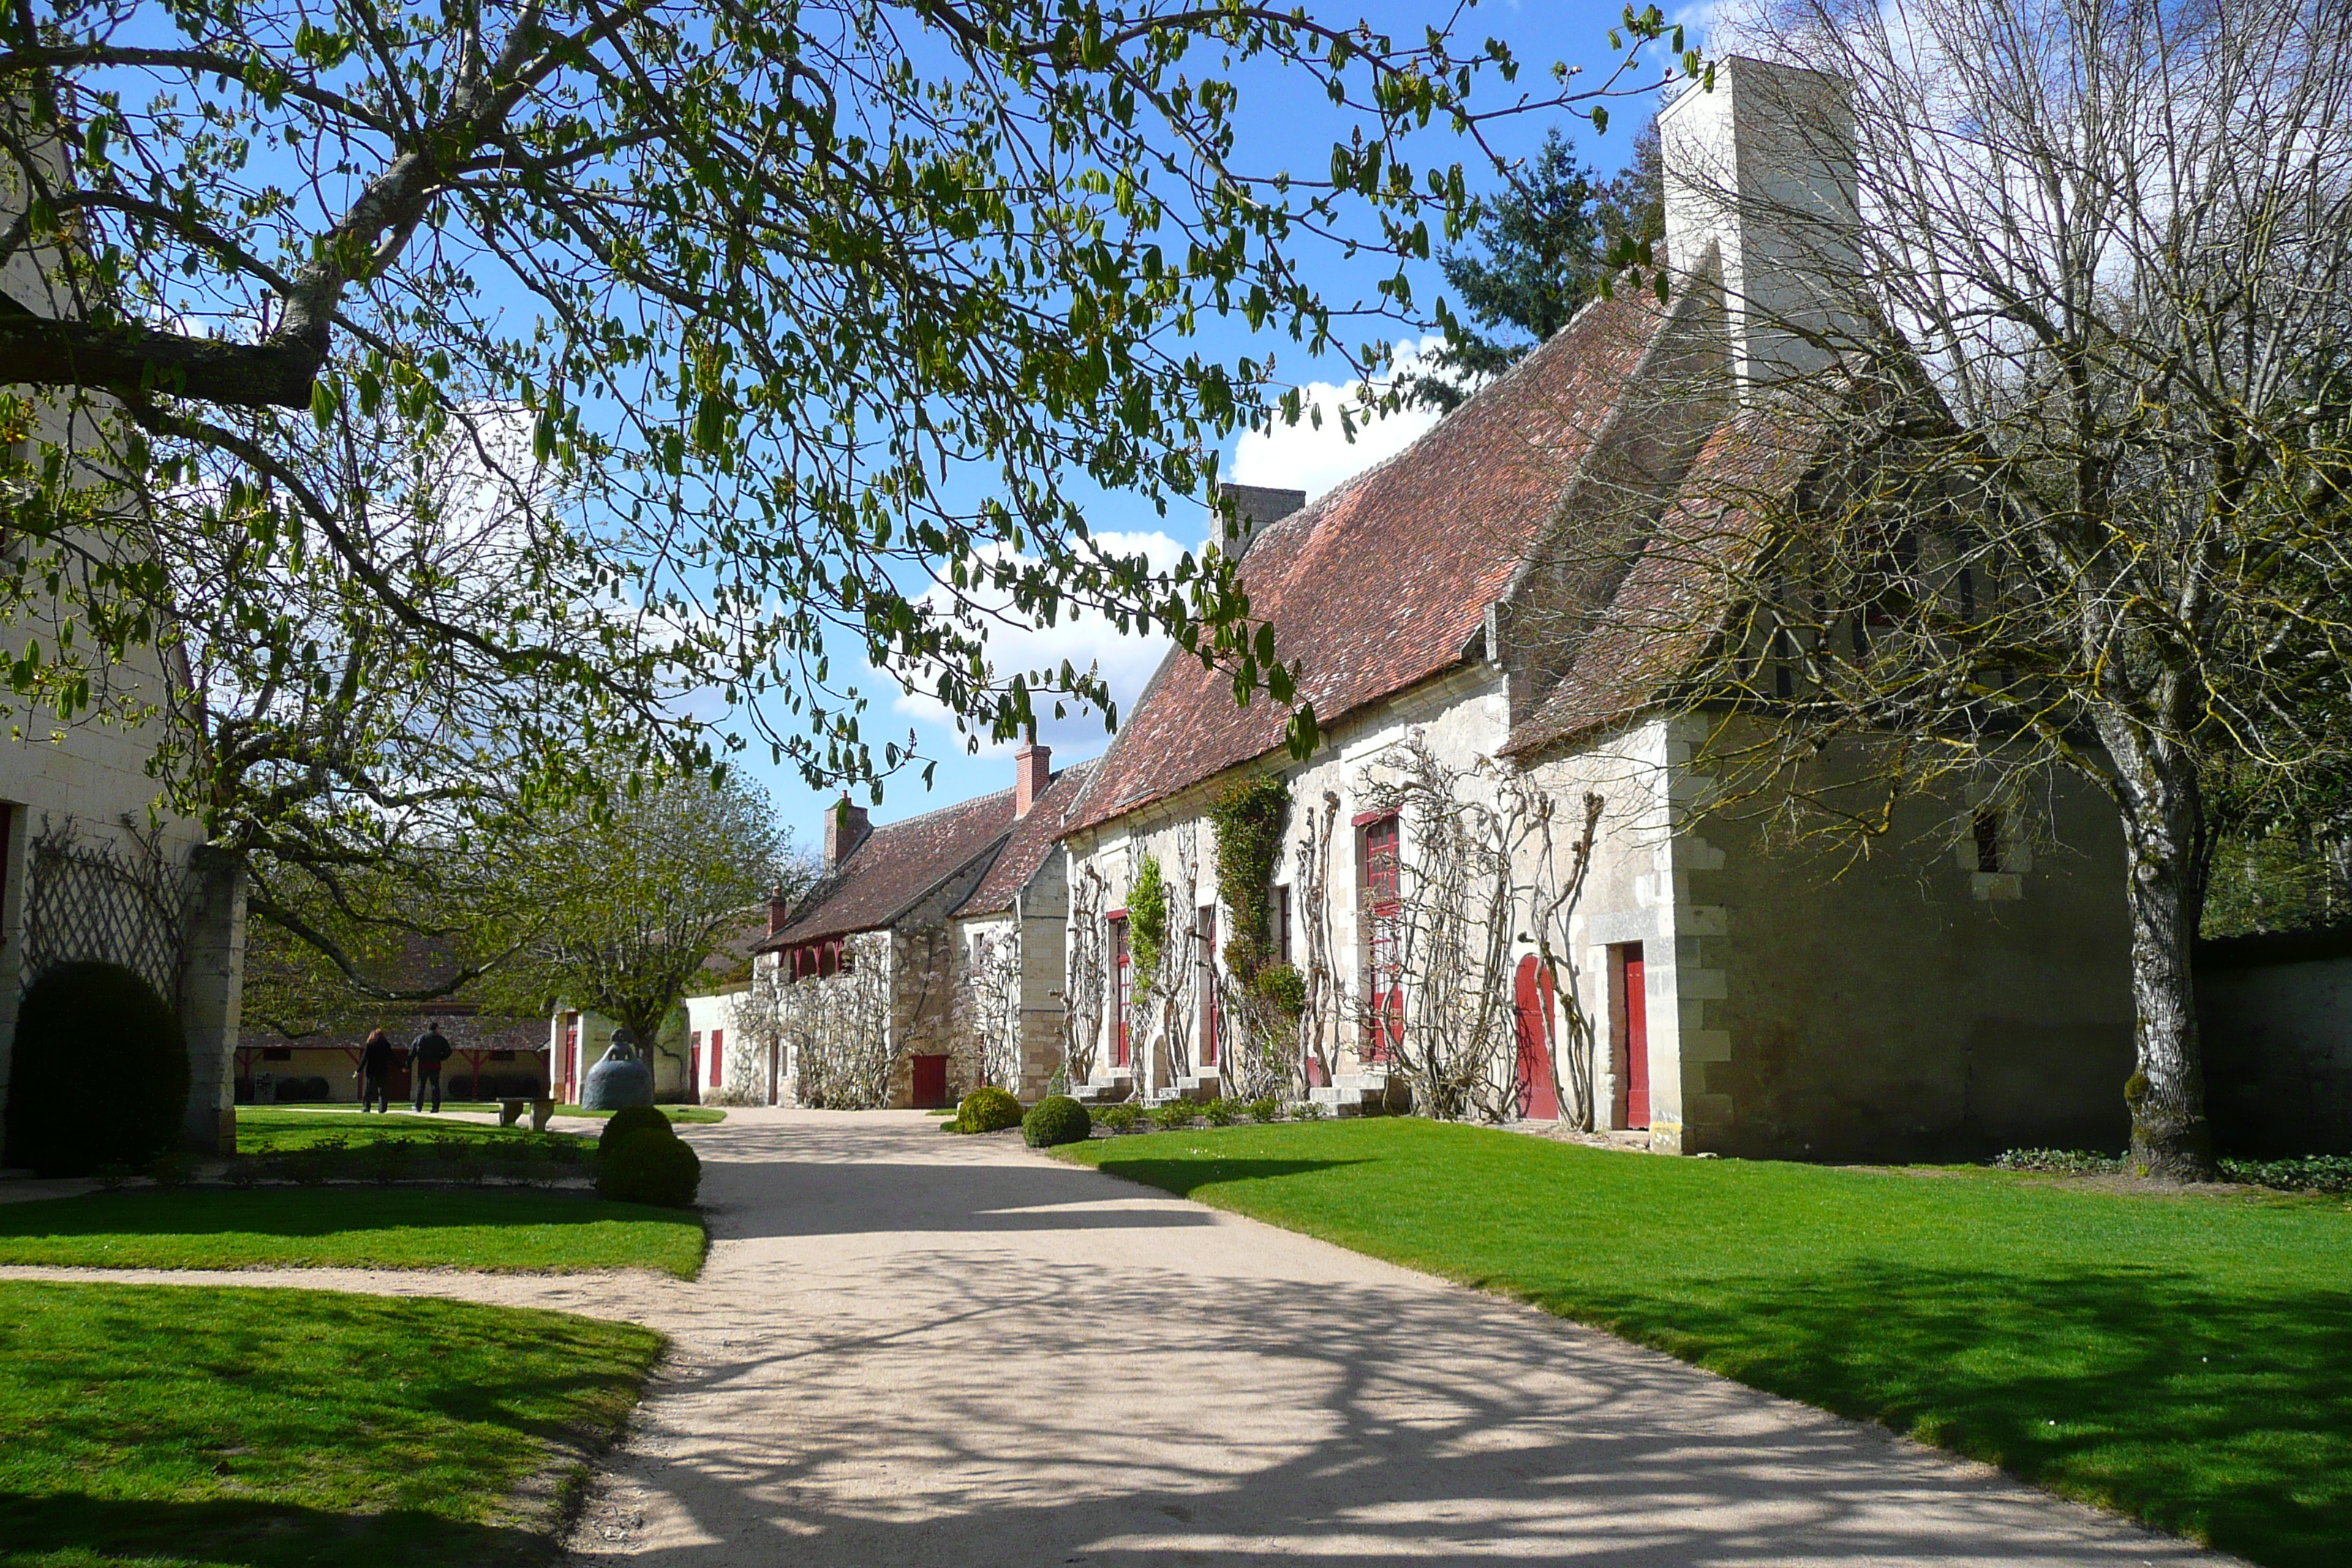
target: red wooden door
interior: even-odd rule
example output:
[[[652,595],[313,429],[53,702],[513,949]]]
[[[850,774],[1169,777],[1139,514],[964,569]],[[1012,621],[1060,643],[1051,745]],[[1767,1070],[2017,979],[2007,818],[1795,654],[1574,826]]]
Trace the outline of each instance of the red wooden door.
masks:
[[[944,1055],[916,1055],[911,1058],[913,1105],[917,1109],[937,1109],[950,1104],[947,1094],[947,1077],[948,1057]]]
[[[1541,1120],[1557,1120],[1559,1112],[1551,1063],[1552,1037],[1551,1017],[1556,994],[1551,973],[1534,954],[1525,955],[1517,970],[1515,992],[1517,1047],[1515,1100],[1521,1116]]]
[[[562,1049],[563,1057],[562,1067],[562,1103],[577,1104],[579,1029],[577,1014],[567,1014],[565,1023]]]
[[[1626,1056],[1623,1125],[1630,1129],[1648,1129],[1651,1121],[1651,1094],[1646,1026],[1645,970],[1640,944],[1629,944],[1622,950],[1622,973],[1624,1002]]]
[[[1130,959],[1127,920],[1122,915],[1108,920],[1114,973],[1112,994],[1114,1018],[1113,1066],[1129,1065],[1130,1050],[1129,1015],[1130,990]]]

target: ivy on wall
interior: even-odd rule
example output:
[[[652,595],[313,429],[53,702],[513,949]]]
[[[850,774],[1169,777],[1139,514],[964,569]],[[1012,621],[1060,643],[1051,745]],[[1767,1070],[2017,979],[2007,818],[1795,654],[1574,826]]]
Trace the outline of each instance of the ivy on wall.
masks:
[[[1168,931],[1168,900],[1162,867],[1156,856],[1147,855],[1141,860],[1129,894],[1128,911],[1130,963],[1140,990],[1156,984]]]
[[[1229,971],[1244,983],[1254,980],[1272,957],[1271,881],[1283,849],[1282,832],[1289,804],[1287,786],[1280,778],[1264,775],[1234,782],[1208,810],[1216,847],[1218,892],[1231,923],[1223,955]]]

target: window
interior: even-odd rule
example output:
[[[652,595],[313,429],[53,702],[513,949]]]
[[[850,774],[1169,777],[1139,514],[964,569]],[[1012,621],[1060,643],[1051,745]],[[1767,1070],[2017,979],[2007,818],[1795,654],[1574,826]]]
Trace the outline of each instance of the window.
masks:
[[[1401,830],[1398,817],[1393,813],[1359,817],[1359,908],[1365,958],[1364,991],[1368,1003],[1362,1053],[1367,1063],[1382,1061],[1402,1043],[1402,1006],[1401,963]]]
[[[1113,1066],[1129,1065],[1130,1049],[1129,1014],[1131,979],[1128,921],[1124,911],[1107,917],[1112,972],[1112,1005],[1114,1021]]]
[[[1275,930],[1276,956],[1278,962],[1286,965],[1293,964],[1291,927],[1290,887],[1286,883],[1274,889],[1274,905],[1272,912]]]
[[[293,1059],[291,1047],[265,1047],[260,1055],[263,1061],[278,1062],[289,1062]]]
[[[1998,873],[2002,869],[2000,847],[2000,822],[1999,811],[1991,809],[1981,809],[1974,814],[1973,831],[1977,870],[1980,873]]]
[[[1202,1051],[1200,1061],[1203,1068],[1217,1065],[1221,1020],[1215,973],[1216,912],[1213,906],[1205,906],[1197,910],[1196,925],[1199,951],[1199,975]]]
[[[1776,697],[1788,700],[1793,696],[1794,676],[1792,666],[1793,649],[1786,626],[1779,626],[1773,631],[1774,681]]]

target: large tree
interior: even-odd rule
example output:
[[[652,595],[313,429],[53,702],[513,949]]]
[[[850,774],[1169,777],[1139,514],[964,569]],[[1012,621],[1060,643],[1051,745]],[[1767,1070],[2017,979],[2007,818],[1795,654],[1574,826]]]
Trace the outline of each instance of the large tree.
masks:
[[[1218,440],[1275,401],[1269,358],[1202,353],[1194,331],[1219,314],[1331,350],[1351,317],[1410,313],[1407,263],[1464,205],[1460,167],[1417,171],[1403,157],[1409,133],[1434,121],[1479,137],[1486,116],[1630,92],[1634,54],[1668,30],[1654,10],[1637,19],[1620,70],[1473,106],[1476,79],[1517,75],[1508,50],[1433,29],[1407,43],[1277,5],[1160,0],[1071,7],[1055,0],[455,0],[448,5],[58,1],[0,16],[0,171],[26,198],[1,210],[0,261],[38,259],[42,296],[0,305],[0,377],[97,403],[79,476],[31,465],[23,512],[45,542],[110,514],[64,493],[91,470],[167,475],[160,531],[241,531],[262,584],[295,547],[318,551],[404,624],[468,657],[567,681],[605,682],[604,665],[545,631],[543,607],[454,614],[348,526],[345,496],[305,480],[318,448],[388,410],[427,439],[495,450],[520,427],[530,466],[562,477],[527,512],[542,535],[571,540],[593,601],[624,604],[659,634],[624,649],[608,692],[651,721],[677,718],[659,699],[700,685],[747,703],[776,750],[817,777],[866,777],[904,759],[869,742],[842,670],[858,654],[1000,739],[1019,733],[1039,689],[1108,704],[1089,669],[993,670],[981,632],[996,606],[1045,622],[1078,606],[1164,631],[1284,701],[1290,683],[1215,557],[1166,569],[1095,544],[1071,491],[1079,481],[1172,501],[1210,494]],[[1254,169],[1239,154],[1244,87],[1275,79],[1329,96],[1345,131],[1304,167]],[[1363,246],[1397,262],[1367,304],[1327,301],[1301,276],[1302,246]],[[207,537],[184,553],[216,563],[231,554]],[[68,671],[46,689],[68,705],[80,687]]]
[[[2352,33],[2344,6],[2246,0],[1916,0],[1895,11],[1855,0],[1779,0],[1747,22],[1751,47],[1845,78],[1853,91],[1852,135],[1827,118],[1786,130],[1858,170],[1853,221],[1811,190],[1792,207],[1751,190],[1712,193],[1772,234],[1816,289],[1761,289],[1744,300],[1758,331],[1783,334],[1750,398],[1744,461],[1720,463],[1724,529],[1671,545],[1729,576],[1723,601],[1752,607],[1699,696],[1775,716],[1746,734],[1748,785],[1819,784],[1780,802],[1812,828],[1882,833],[1900,799],[1941,792],[2024,819],[2053,768],[2088,779],[2111,799],[2122,827],[2137,1061],[2126,1085],[2134,1160],[2147,1171],[2194,1175],[2211,1169],[2191,963],[2215,842],[2215,788],[2281,812],[2335,791],[2352,755],[2347,703],[2352,439]],[[1814,481],[1794,497],[1752,479],[1818,462]],[[1760,550],[1751,521],[1778,525]]]
[[[476,993],[490,1003],[520,1012],[539,1011],[559,1003],[597,1012],[633,1030],[645,1049],[654,1048],[662,1026],[715,955],[763,917],[771,895],[797,899],[814,878],[804,858],[794,857],[764,795],[740,780],[673,775],[593,811],[583,811],[518,844],[509,865],[519,923],[512,952],[486,974]]]
[[[5,652],[13,688],[69,721],[137,708],[107,677],[133,646],[154,642],[189,670],[163,768],[175,800],[255,867],[261,910],[362,971],[324,910],[359,911],[374,867],[430,885],[438,845],[488,841],[641,767],[707,764],[722,719],[816,781],[876,781],[909,763],[911,743],[871,733],[855,669],[931,690],[970,728],[1010,738],[1045,701],[1111,702],[1092,668],[996,669],[985,655],[992,618],[1049,623],[1079,608],[1162,632],[1233,672],[1237,692],[1291,700],[1289,676],[1214,552],[1164,568],[1097,542],[1079,503],[1104,487],[1167,505],[1211,495],[1219,442],[1282,402],[1271,354],[1203,352],[1198,329],[1219,316],[1321,352],[1416,310],[1406,270],[1465,210],[1461,165],[1413,168],[1406,145],[1424,125],[1462,131],[1480,158],[1488,118],[1634,93],[1637,52],[1682,42],[1654,9],[1631,19],[1624,60],[1606,79],[1517,88],[1509,51],[1438,29],[1407,40],[1242,0],[459,0],[427,7],[370,0],[52,0],[0,10],[0,434],[11,535],[0,592],[20,612]],[[1328,96],[1337,140],[1285,168],[1244,157],[1254,103],[1305,89]],[[1302,270],[1315,247],[1386,258],[1362,300],[1326,299]],[[411,934],[455,942],[462,887],[440,885],[376,911]]]

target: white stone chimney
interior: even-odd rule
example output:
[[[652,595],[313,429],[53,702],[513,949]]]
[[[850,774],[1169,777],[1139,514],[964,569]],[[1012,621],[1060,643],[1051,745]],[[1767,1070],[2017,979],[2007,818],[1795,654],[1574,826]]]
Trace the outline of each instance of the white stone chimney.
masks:
[[[1736,383],[1743,403],[1764,386],[1825,368],[1832,355],[1821,338],[1835,341],[1853,328],[1858,263],[1853,123],[1849,86],[1842,79],[1803,68],[1735,55],[1719,62],[1712,91],[1695,83],[1659,113],[1668,266],[1686,276],[1703,268],[1710,245],[1719,254]]]

